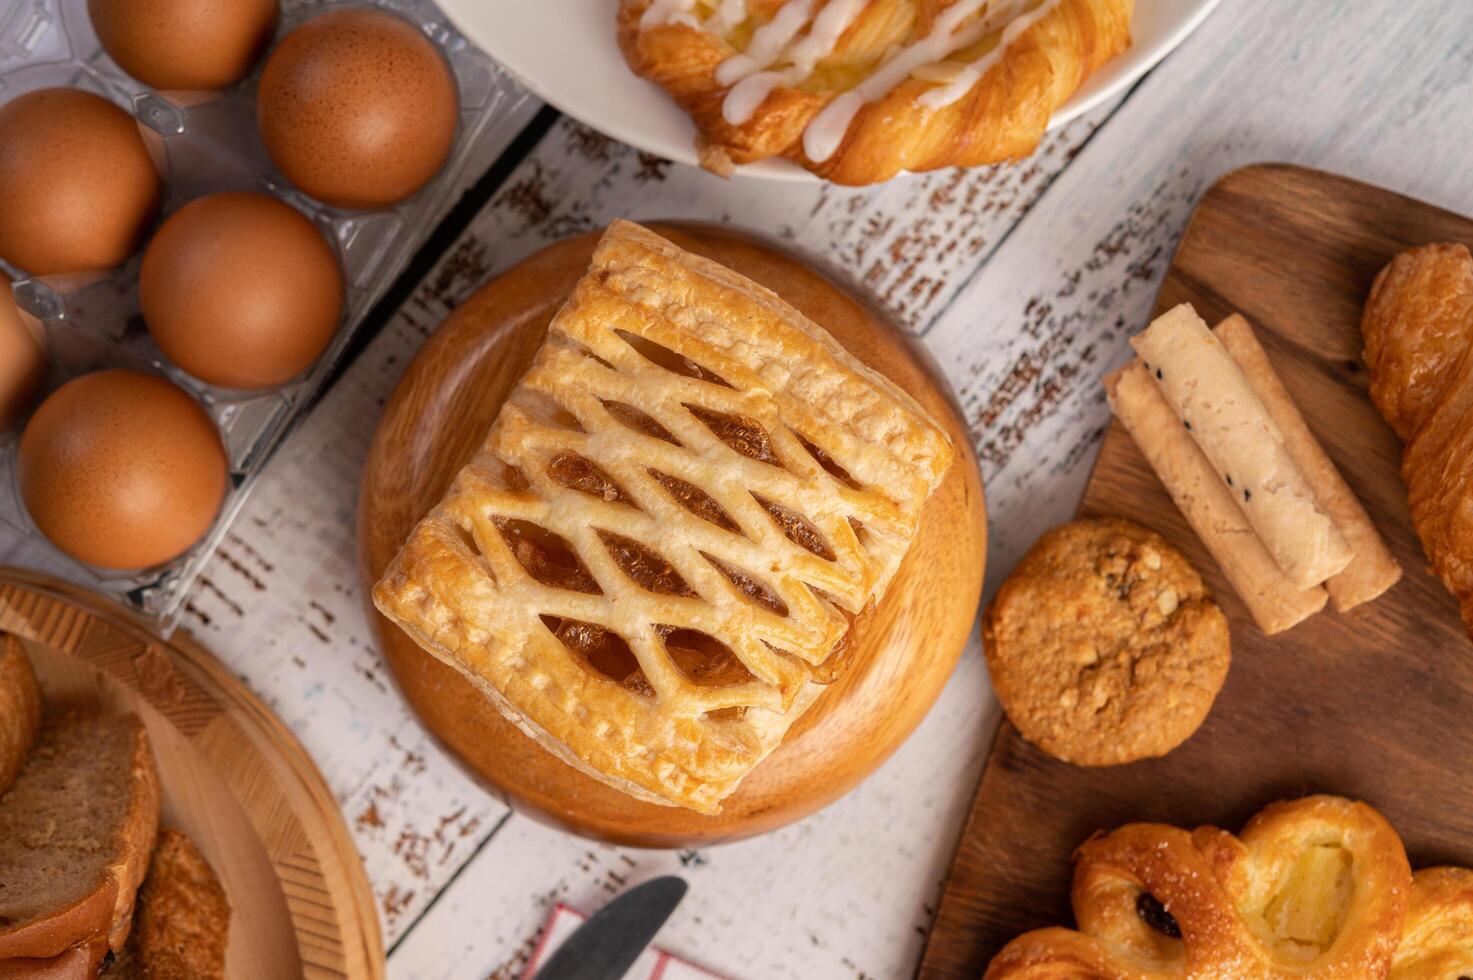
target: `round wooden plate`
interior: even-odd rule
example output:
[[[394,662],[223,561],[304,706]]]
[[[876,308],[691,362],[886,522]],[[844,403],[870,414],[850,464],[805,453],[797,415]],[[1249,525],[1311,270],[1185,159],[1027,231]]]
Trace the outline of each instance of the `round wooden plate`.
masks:
[[[160,774],[163,822],[186,831],[219,875],[232,907],[226,966],[228,978],[383,978],[384,957],[375,904],[358,855],[329,789],[293,735],[213,657],[186,635],[162,642],[110,601],[18,569],[0,569],[0,642],[20,641],[36,668],[48,709],[65,704],[136,712],[147,727]]]
[[[923,512],[920,531],[844,676],[794,725],[783,744],[747,777],[716,817],[635,800],[564,764],[521,733],[457,671],[437,660],[373,610],[385,654],[403,693],[428,729],[513,808],[580,834],[637,846],[688,846],[753,835],[804,817],[847,792],[889,756],[925,715],[956,663],[976,615],[985,561],[986,514],[972,443],[938,374],[900,331],[855,295],[773,245],[719,226],[657,222],[651,227],[687,250],[712,258],[772,289],[833,334],[850,352],[903,387],[949,430],[960,454]],[[386,408],[369,451],[360,499],[359,555],[367,595],[416,522],[440,499],[455,473],[478,447],[508,393],[542,342],[546,326],[588,264],[599,233],[590,233],[547,247],[483,287],[446,320],[412,361]]]

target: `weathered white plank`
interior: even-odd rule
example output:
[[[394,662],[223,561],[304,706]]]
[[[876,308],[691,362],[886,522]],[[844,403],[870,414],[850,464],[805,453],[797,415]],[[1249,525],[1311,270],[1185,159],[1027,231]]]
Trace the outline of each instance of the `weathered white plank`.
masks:
[[[919,175],[871,188],[852,189],[814,182],[724,180],[697,168],[677,165],[634,150],[564,117],[470,227],[456,251],[428,279],[419,299],[455,302],[497,272],[547,243],[605,225],[615,218],[692,218],[728,222],[783,239],[833,264],[864,284],[912,331],[925,329],[1115,107],[1111,102],[1050,135],[1033,158],[1020,164]]]
[[[236,526],[203,573],[188,603],[183,623],[270,705],[303,742],[337,797],[369,871],[389,940],[417,915],[505,810],[469,782],[431,743],[395,691],[369,631],[358,581],[352,531],[358,482],[374,418],[393,379],[421,338],[408,330],[378,338],[387,355],[375,364],[361,363],[332,390],[333,412],[317,411],[283,449],[266,472]]]

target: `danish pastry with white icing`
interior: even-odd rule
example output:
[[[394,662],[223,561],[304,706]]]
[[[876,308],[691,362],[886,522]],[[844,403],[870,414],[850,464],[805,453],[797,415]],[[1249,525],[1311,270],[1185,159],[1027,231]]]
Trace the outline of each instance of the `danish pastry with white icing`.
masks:
[[[632,69],[664,88],[691,115],[699,130],[703,165],[719,172],[764,158],[785,157],[836,183],[861,185],[885,180],[901,172],[979,165],[1027,155],[1042,137],[1051,114],[1105,61],[1129,47],[1132,0],[621,0],[618,22],[619,42]]]

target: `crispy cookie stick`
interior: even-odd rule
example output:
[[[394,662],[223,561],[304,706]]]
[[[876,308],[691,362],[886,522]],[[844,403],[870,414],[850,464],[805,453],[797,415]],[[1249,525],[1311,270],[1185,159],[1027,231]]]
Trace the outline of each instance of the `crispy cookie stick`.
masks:
[[[1193,440],[1142,365],[1138,361],[1106,377],[1104,383],[1111,408],[1129,432],[1187,520],[1210,551],[1254,619],[1266,635],[1285,631],[1323,608],[1329,597],[1324,587],[1300,588],[1288,580],[1234,501],[1228,487]]]
[[[1294,463],[1310,485],[1320,509],[1329,515],[1355,554],[1347,568],[1329,578],[1325,584],[1335,608],[1341,612],[1378,597],[1401,578],[1401,568],[1360,503],[1305,422],[1246,319],[1234,314],[1213,329],[1282,433],[1285,447]]]
[[[1330,516],[1322,511],[1310,486],[1285,447],[1281,432],[1226,349],[1189,305],[1184,303],[1163,315],[1130,341],[1162,395],[1230,491],[1234,502],[1289,580],[1301,589],[1316,585],[1343,570],[1352,561],[1352,550]]]

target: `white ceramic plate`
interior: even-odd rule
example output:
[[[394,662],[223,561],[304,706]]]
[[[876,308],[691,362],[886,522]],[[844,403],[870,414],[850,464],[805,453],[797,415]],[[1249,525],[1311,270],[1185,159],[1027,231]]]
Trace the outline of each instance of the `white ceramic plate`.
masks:
[[[636,147],[682,163],[696,164],[693,123],[660,89],[630,72],[614,37],[615,0],[438,0],[439,5],[465,35],[507,68],[542,100],[589,126]],[[1180,43],[1203,21],[1220,0],[1136,0],[1132,48],[1098,70],[1052,118],[1050,128],[1058,127],[1124,90]],[[737,174],[784,179],[816,179],[807,171],[786,160],[768,160],[738,168]]]

